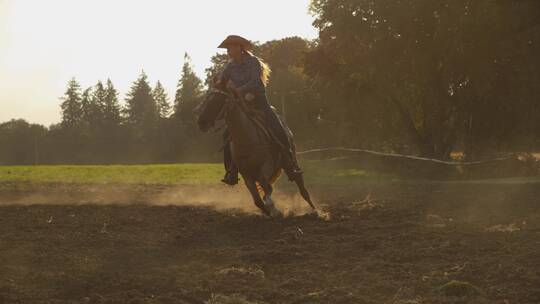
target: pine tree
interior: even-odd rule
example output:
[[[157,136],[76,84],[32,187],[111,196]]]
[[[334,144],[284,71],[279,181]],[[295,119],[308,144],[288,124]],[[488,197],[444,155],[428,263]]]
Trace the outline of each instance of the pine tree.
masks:
[[[103,115],[106,96],[107,93],[103,84],[101,81],[98,81],[95,86],[94,88],[93,95],[93,104],[96,110],[95,115],[96,122],[101,122],[103,119]]]
[[[82,121],[84,125],[89,126],[91,123],[93,110],[92,109],[92,87],[89,87],[83,91],[81,98],[81,121]]]
[[[140,128],[141,131],[154,128],[157,121],[158,116],[156,103],[152,95],[151,88],[148,82],[147,75],[142,71],[140,76],[133,84],[127,95],[126,102],[126,107],[125,111],[127,124],[133,127]]]
[[[75,127],[80,126],[81,122],[82,114],[81,97],[80,86],[76,79],[72,78],[68,83],[66,91],[61,99],[62,101],[61,105],[62,117],[62,126],[67,128],[71,128]]]
[[[181,76],[178,82],[177,87],[174,104],[174,117],[185,123],[189,123],[193,120],[192,109],[201,99],[203,92],[203,87],[201,79],[197,77],[192,68],[190,58],[187,53],[185,53],[183,66]]]
[[[152,92],[153,97],[156,103],[158,113],[159,117],[163,119],[168,117],[169,116],[171,111],[171,107],[168,101],[168,97],[160,81],[157,81],[156,85]]]
[[[87,102],[83,103],[84,107],[83,107],[86,118],[85,120],[92,129],[99,129],[103,125],[104,119],[104,107],[106,96],[106,91],[101,81],[98,81],[94,87],[90,90],[89,95],[89,99]]]
[[[111,80],[107,78],[107,84],[106,84],[104,100],[103,105],[103,114],[104,124],[107,128],[116,127],[120,125],[121,118],[120,115],[120,106],[118,98],[118,93],[115,88]]]

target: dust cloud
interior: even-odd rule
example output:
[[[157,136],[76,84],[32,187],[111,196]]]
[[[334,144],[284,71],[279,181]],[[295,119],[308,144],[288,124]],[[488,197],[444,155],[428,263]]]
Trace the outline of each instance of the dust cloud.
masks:
[[[0,206],[13,205],[84,205],[88,204],[95,205],[131,205],[129,204],[164,206],[189,206],[208,207],[220,211],[233,210],[251,214],[260,214],[259,210],[255,205],[247,189],[242,185],[231,187],[223,185],[186,184],[178,185],[142,185],[110,184],[92,185],[54,184],[44,186],[29,186],[23,190],[0,194]],[[297,192],[289,193],[276,190],[272,196],[277,208],[286,216],[300,216],[313,212],[308,205]]]
[[[230,187],[208,186],[187,186],[183,185],[168,189],[158,194],[152,198],[151,203],[155,205],[182,205],[211,207],[219,211],[235,209],[247,213],[260,213],[259,209],[255,206],[249,193],[243,186]],[[297,192],[293,194],[277,191],[275,191],[272,197],[278,209],[286,216],[300,216],[312,212],[311,208],[307,204]]]

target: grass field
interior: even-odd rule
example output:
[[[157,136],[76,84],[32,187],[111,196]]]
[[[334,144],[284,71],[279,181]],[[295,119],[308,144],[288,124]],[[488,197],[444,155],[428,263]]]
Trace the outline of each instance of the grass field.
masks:
[[[71,165],[47,166],[0,166],[0,181],[27,182],[53,182],[76,183],[137,183],[160,184],[189,183],[205,183],[214,182],[223,176],[223,165],[217,164],[158,164],[156,165]]]
[[[149,184],[185,184],[218,183],[223,176],[224,172],[223,165],[214,163],[206,163],[204,164],[164,164],[142,165],[69,165],[47,166],[0,166],[0,182],[27,182],[42,183],[46,182],[59,183],[126,183]],[[345,164],[338,164],[329,162],[307,161],[304,167],[308,179],[313,182],[338,182],[366,180],[377,181],[385,181],[397,179],[389,174],[381,174],[364,170],[351,168]]]

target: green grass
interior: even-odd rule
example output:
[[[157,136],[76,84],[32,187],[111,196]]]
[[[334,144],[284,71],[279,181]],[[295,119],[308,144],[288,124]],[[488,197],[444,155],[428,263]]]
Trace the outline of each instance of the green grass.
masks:
[[[0,166],[0,182],[34,182],[38,183],[49,182],[72,183],[135,183],[158,184],[191,183],[212,183],[220,180],[223,174],[223,164],[156,164],[154,165],[77,165],[11,166]]]
[[[307,160],[302,163],[302,167],[305,172],[307,181],[312,183],[327,184],[344,184],[348,183],[352,184],[360,182],[391,182],[401,180],[398,176],[390,174],[378,172],[370,170],[361,169],[359,164],[349,160],[341,160]]]
[[[23,166],[0,166],[0,182],[63,183],[127,183],[150,184],[177,184],[218,183],[222,177],[224,172],[223,165],[218,163],[193,164],[162,164],[140,165],[57,165]],[[351,164],[339,164],[333,161],[305,161],[301,163],[305,172],[306,180],[311,183],[332,184],[350,183],[370,181],[383,182],[396,180],[394,176],[354,168]]]

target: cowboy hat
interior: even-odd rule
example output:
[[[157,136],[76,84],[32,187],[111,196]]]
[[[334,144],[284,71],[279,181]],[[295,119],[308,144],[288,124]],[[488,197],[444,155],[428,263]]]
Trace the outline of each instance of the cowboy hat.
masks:
[[[240,36],[236,35],[230,35],[217,47],[220,48],[226,48],[230,45],[240,45],[245,50],[251,50],[252,48],[252,43],[248,40]]]

